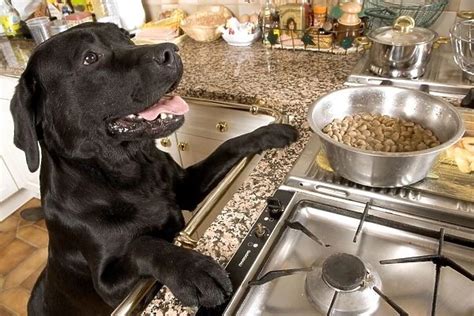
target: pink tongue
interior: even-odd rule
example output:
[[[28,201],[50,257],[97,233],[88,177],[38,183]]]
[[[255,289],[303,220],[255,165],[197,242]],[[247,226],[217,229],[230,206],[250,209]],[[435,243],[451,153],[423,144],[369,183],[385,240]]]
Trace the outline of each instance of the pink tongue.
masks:
[[[176,115],[182,115],[186,113],[189,109],[188,105],[181,97],[177,96],[171,97],[173,98],[160,100],[160,101],[142,112],[139,112],[138,115],[146,120],[151,121],[156,119],[160,113],[170,113]]]

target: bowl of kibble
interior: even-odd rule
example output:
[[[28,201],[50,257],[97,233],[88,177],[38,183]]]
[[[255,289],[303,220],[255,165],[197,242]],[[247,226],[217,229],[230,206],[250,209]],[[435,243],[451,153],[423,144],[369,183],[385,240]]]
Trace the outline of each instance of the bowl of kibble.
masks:
[[[360,184],[375,187],[398,187],[413,184],[425,178],[443,150],[456,143],[464,134],[463,120],[457,110],[449,103],[441,99],[420,91],[387,86],[373,86],[371,87],[352,87],[334,91],[319,98],[309,109],[308,120],[311,127],[321,140],[331,167],[338,174],[347,179]]]

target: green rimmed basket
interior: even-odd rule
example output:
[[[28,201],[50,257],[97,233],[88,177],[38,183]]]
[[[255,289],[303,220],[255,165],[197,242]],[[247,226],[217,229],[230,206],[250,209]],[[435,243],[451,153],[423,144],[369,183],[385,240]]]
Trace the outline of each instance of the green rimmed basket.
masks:
[[[395,19],[400,16],[411,16],[415,21],[415,25],[419,27],[429,27],[435,22],[448,3],[448,0],[377,0],[366,0],[364,6],[363,14],[368,17],[368,28],[373,29],[384,26],[392,25]]]

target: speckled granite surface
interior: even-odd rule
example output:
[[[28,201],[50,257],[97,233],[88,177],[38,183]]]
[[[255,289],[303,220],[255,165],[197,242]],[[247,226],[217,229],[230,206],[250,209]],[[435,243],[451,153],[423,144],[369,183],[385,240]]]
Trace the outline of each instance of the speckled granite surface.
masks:
[[[299,128],[300,140],[285,150],[272,150],[265,152],[259,163],[200,240],[196,250],[213,257],[223,265],[227,263],[265,206],[265,199],[273,194],[281,183],[309,139],[310,129],[306,122],[307,109],[318,97],[327,92],[341,87],[361,54],[345,55],[336,55],[324,53],[271,49],[263,47],[259,42],[250,47],[233,47],[221,40],[210,43],[199,43],[187,38],[180,46],[180,54],[183,60],[185,72],[177,93],[183,96],[198,97],[250,104],[260,100],[268,107],[274,108],[293,117],[292,124]],[[146,309],[143,315],[184,315],[193,314],[193,309],[182,307],[169,291],[164,288]],[[0,74],[20,75],[23,67],[8,67],[4,59],[0,58]]]
[[[282,182],[309,138],[310,130],[306,122],[307,109],[319,96],[329,91],[340,88],[360,55],[335,55],[322,53],[266,49],[259,42],[250,47],[232,47],[221,41],[203,44],[188,40],[180,44],[185,71],[183,79],[177,92],[182,95],[229,101],[250,104],[258,100],[264,101],[266,105],[294,117],[292,124],[300,128],[300,140],[285,150],[272,150],[264,153],[263,158],[200,240],[196,250],[213,257],[223,265],[228,262],[264,207],[266,198],[272,195]],[[147,308],[143,315],[186,315],[194,313],[192,309],[181,307],[169,291],[162,291]]]

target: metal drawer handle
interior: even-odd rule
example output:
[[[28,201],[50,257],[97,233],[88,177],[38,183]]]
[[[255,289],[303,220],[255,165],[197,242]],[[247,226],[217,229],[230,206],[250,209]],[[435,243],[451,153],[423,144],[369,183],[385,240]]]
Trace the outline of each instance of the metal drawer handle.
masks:
[[[189,148],[189,144],[185,142],[180,142],[178,145],[179,150],[182,151],[187,151]]]
[[[228,123],[225,121],[220,121],[216,124],[216,128],[219,132],[223,133],[227,131],[228,129]]]
[[[167,136],[166,138],[162,138],[160,141],[160,144],[164,147],[170,147],[171,145],[171,141]]]

